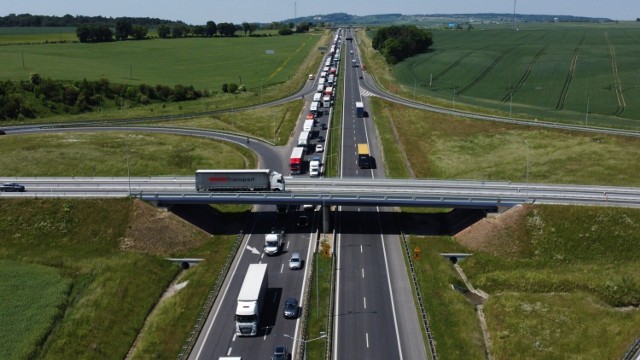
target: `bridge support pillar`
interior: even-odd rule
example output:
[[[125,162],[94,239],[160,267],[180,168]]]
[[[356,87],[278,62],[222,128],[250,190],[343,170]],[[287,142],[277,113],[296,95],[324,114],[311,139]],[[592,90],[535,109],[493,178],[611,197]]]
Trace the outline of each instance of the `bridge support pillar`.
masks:
[[[322,206],[322,232],[326,234],[330,230],[329,227],[329,207],[325,206]]]

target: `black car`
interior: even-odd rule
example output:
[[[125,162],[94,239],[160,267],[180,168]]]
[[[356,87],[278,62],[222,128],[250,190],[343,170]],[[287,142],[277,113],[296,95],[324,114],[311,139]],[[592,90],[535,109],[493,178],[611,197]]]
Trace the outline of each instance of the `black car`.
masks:
[[[308,217],[304,215],[301,216],[300,215],[297,221],[297,226],[300,227],[307,227],[308,225]]]
[[[0,191],[7,192],[24,192],[26,188],[22,185],[15,183],[5,183],[1,185],[0,186]]]
[[[321,129],[323,130],[327,130],[327,124],[323,123],[321,125]]]
[[[289,319],[293,319],[297,318],[298,314],[298,301],[294,298],[286,298],[283,308],[284,309],[283,314],[285,318]]]
[[[317,137],[317,141],[320,142],[324,142],[325,140],[324,136],[321,135]]]
[[[273,360],[288,360],[289,356],[287,348],[285,345],[279,345],[275,347],[273,354],[271,358]]]

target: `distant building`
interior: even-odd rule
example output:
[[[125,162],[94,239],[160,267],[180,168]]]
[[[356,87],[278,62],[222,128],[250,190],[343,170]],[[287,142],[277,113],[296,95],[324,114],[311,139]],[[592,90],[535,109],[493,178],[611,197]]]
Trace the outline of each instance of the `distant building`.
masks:
[[[454,22],[449,22],[448,24],[448,28],[452,29],[456,29],[458,27],[458,23]]]

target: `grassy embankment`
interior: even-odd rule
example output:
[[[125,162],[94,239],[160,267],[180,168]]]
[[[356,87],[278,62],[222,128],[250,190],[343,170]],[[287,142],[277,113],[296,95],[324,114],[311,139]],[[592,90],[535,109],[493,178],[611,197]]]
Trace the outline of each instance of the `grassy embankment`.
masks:
[[[330,41],[325,31],[301,35],[262,37],[159,39],[93,44],[68,43],[25,45],[6,45],[0,47],[0,56],[6,59],[6,66],[0,69],[0,79],[27,80],[30,73],[38,73],[45,78],[74,80],[107,78],[111,83],[132,84],[192,85],[197,89],[210,91],[212,95],[199,100],[174,103],[157,103],[145,106],[130,104],[118,106],[112,101],[105,102],[99,111],[71,116],[67,114],[51,116],[37,121],[51,122],[159,116],[170,120],[177,115],[239,108],[279,99],[294,93],[305,84],[309,73],[315,73],[322,55],[316,48]],[[232,94],[221,93],[222,83],[236,83],[244,86],[248,90]],[[274,54],[267,54],[265,50],[274,50]],[[41,104],[34,103],[35,108],[42,108]]]
[[[423,250],[415,265],[441,356],[482,358],[484,350],[472,305],[450,289],[449,283],[460,285],[457,275],[437,253],[457,251],[473,252],[476,256],[462,264],[474,284],[492,295],[485,306],[495,358],[553,358],[570,354],[579,358],[613,358],[621,356],[637,332],[638,309],[622,311],[615,307],[640,303],[640,279],[637,275],[640,263],[623,254],[633,253],[627,246],[637,246],[640,240],[633,235],[640,216],[636,210],[559,207],[541,207],[536,218],[528,214],[519,219],[521,226],[504,232],[504,246],[517,254],[516,258],[487,254],[494,248],[477,249],[460,245],[450,237],[428,236],[410,236],[410,248],[418,246]],[[379,129],[389,128],[393,122],[399,137],[387,136],[390,131],[380,131],[386,158],[399,158],[401,147],[418,178],[490,179],[524,182],[529,151],[529,182],[601,184],[638,186],[636,161],[629,161],[640,156],[639,139],[545,130],[460,119],[406,108],[374,98],[372,112]],[[419,216],[412,212],[406,215],[405,220]],[[524,254],[517,251],[522,245],[528,250]],[[582,334],[579,338],[570,336],[575,332]],[[478,234],[478,242],[486,238]],[[535,262],[529,257],[537,253]],[[527,316],[523,322],[523,309]],[[398,170],[391,170],[392,177]]]
[[[174,359],[192,327],[214,279],[233,245],[234,236],[210,235],[185,225],[182,221],[159,215],[154,209],[127,199],[113,200],[7,200],[0,202],[0,258],[3,274],[8,276],[20,270],[21,276],[10,283],[5,282],[2,294],[12,298],[1,302],[0,312],[12,314],[11,322],[29,325],[29,332],[19,331],[19,326],[3,335],[2,358],[23,358],[27,355],[55,359],[73,356],[85,358],[123,358],[128,351],[151,309],[178,272],[178,268],[163,259],[167,256],[189,256],[206,258],[205,262],[185,274],[184,280],[189,280],[189,285],[164,304],[140,344],[141,358],[151,354]],[[187,143],[182,136],[112,133],[65,134],[7,136],[0,139],[0,151],[7,155],[0,160],[1,175],[6,176],[122,176],[126,171],[126,143],[129,147],[131,175],[191,174],[194,168],[207,165],[223,168],[255,167],[254,155],[239,147],[192,137]],[[240,226],[243,209],[232,209],[217,215],[224,226]],[[41,288],[25,286],[24,281],[34,284],[45,281]],[[34,319],[32,309],[38,307],[38,318]]]

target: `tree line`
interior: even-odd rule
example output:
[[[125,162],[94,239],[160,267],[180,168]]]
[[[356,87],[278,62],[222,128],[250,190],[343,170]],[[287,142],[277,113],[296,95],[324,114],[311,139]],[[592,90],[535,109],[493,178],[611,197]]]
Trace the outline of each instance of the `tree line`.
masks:
[[[407,58],[427,51],[429,47],[433,44],[432,33],[426,30],[420,29],[413,25],[403,25],[397,26],[392,26],[378,29],[372,41],[372,47],[376,50],[380,51],[388,64],[395,64]]]
[[[151,28],[159,26],[161,24],[176,24],[183,22],[166,20],[156,18],[142,17],[123,17],[115,18],[99,16],[81,16],[83,15],[73,16],[68,14],[61,17],[59,16],[34,15],[28,14],[8,14],[10,15],[0,17],[0,27],[76,27],[82,24],[96,24],[105,25],[111,27],[115,27],[117,19],[125,19],[134,24]]]
[[[193,87],[180,84],[171,87],[164,85],[151,86],[146,84],[128,85],[113,83],[104,78],[93,81],[86,80],[72,82],[42,78],[38,73],[32,73],[28,79],[17,82],[7,80],[0,82],[0,120],[20,119],[41,117],[51,114],[69,113],[74,114],[90,112],[100,107],[146,105],[162,102],[177,102],[195,100],[209,94]]]

